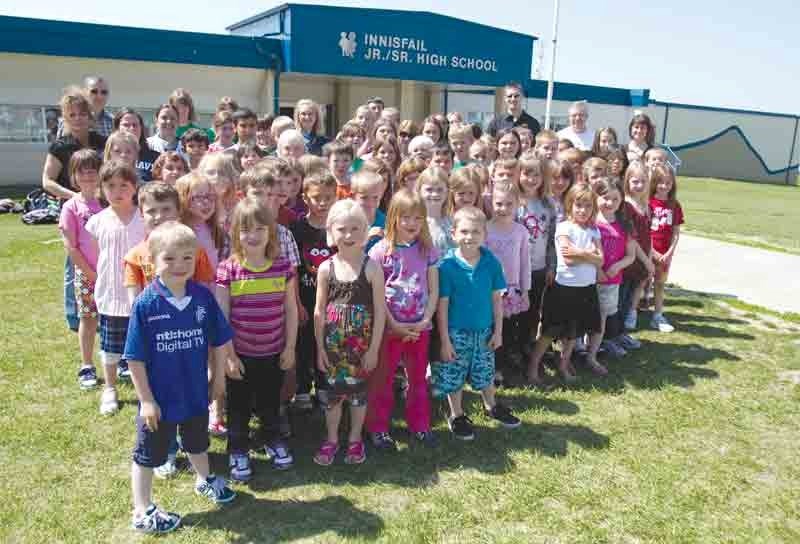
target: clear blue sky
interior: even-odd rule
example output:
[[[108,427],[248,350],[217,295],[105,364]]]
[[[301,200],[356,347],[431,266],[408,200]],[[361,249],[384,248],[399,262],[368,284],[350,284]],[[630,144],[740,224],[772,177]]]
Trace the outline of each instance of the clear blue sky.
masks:
[[[562,0],[556,80],[631,88],[650,88],[653,99],[799,114],[797,86],[800,50],[796,37],[800,11],[798,0],[763,0],[756,2],[713,0],[673,0],[669,2]],[[250,0],[227,0],[213,3],[179,0],[136,0],[134,9],[122,10],[120,2],[85,0],[79,3],[50,0],[7,1],[0,4],[0,14],[143,27],[218,33],[224,33],[227,25],[278,5],[280,2],[254,2]],[[321,0],[310,3],[346,6],[430,11],[537,36],[546,47],[544,75],[549,71],[553,0],[501,0],[495,3],[484,0],[411,0],[331,1]]]

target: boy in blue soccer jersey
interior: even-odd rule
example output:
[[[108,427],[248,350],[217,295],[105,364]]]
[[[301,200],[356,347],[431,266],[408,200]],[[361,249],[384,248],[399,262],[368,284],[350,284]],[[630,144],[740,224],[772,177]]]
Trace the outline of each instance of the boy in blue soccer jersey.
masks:
[[[132,466],[132,485],[134,505],[133,529],[146,533],[162,533],[171,531],[179,526],[181,519],[179,515],[161,510],[151,503],[153,468],[165,463],[169,446],[180,429],[183,448],[187,453],[197,476],[195,491],[218,504],[230,502],[236,497],[223,478],[210,474],[207,452],[209,445],[208,430],[208,371],[209,347],[218,352],[214,360],[225,361],[233,353],[231,340],[234,335],[210,290],[188,279],[194,274],[197,240],[190,227],[174,222],[166,222],[153,231],[148,240],[148,248],[155,262],[156,279],[137,297],[132,309],[124,355],[129,362],[133,382],[140,404],[136,420],[137,434]],[[213,384],[224,384],[223,380],[212,379]],[[222,370],[218,368],[212,368],[212,374]]]

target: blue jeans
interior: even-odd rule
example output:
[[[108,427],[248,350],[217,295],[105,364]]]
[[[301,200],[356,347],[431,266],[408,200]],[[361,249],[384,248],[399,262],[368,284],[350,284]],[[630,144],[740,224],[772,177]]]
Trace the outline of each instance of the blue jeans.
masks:
[[[78,311],[74,288],[74,268],[70,258],[68,255],[65,260],[64,271],[64,302],[65,318],[70,329],[75,332],[78,332],[79,320]]]
[[[619,299],[619,309],[618,314],[623,321],[628,312],[632,309],[633,296],[638,282],[623,279],[623,281],[620,286]]]

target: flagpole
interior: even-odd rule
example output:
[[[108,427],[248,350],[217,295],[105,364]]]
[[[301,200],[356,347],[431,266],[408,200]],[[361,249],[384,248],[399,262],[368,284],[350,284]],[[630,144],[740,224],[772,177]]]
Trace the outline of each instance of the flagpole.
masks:
[[[554,0],[554,13],[553,22],[552,45],[552,52],[550,72],[548,82],[546,102],[545,121],[545,129],[550,129],[551,125],[551,111],[554,83],[554,79],[556,62],[557,44],[558,25],[559,13],[559,0]]]

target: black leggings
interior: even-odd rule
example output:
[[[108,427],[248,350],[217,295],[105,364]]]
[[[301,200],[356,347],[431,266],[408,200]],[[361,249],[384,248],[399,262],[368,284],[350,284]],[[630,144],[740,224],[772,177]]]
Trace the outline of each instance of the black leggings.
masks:
[[[296,349],[296,394],[311,394],[312,386],[316,385],[317,390],[324,389],[326,385],[323,375],[317,368],[317,351],[316,340],[314,331],[313,312],[313,308],[309,315],[309,320],[299,328]]]
[[[547,269],[542,269],[531,272],[531,288],[529,291],[529,296],[530,306],[528,311],[522,314],[521,326],[522,332],[521,341],[529,346],[533,346],[536,340],[541,316],[541,308],[543,296],[546,286],[546,275]]]
[[[285,372],[279,367],[279,355],[273,355],[261,358],[239,356],[245,369],[243,380],[226,379],[226,399],[228,423],[228,452],[233,453],[245,453],[250,450],[249,431],[250,415],[255,412],[260,421],[259,432],[255,446],[260,446],[277,438],[280,407],[280,395]]]
[[[511,370],[511,354],[520,352],[527,337],[527,331],[523,328],[524,320],[524,314],[518,314],[503,319],[503,342],[501,347],[496,351],[495,358],[495,366],[497,370],[504,372]]]

